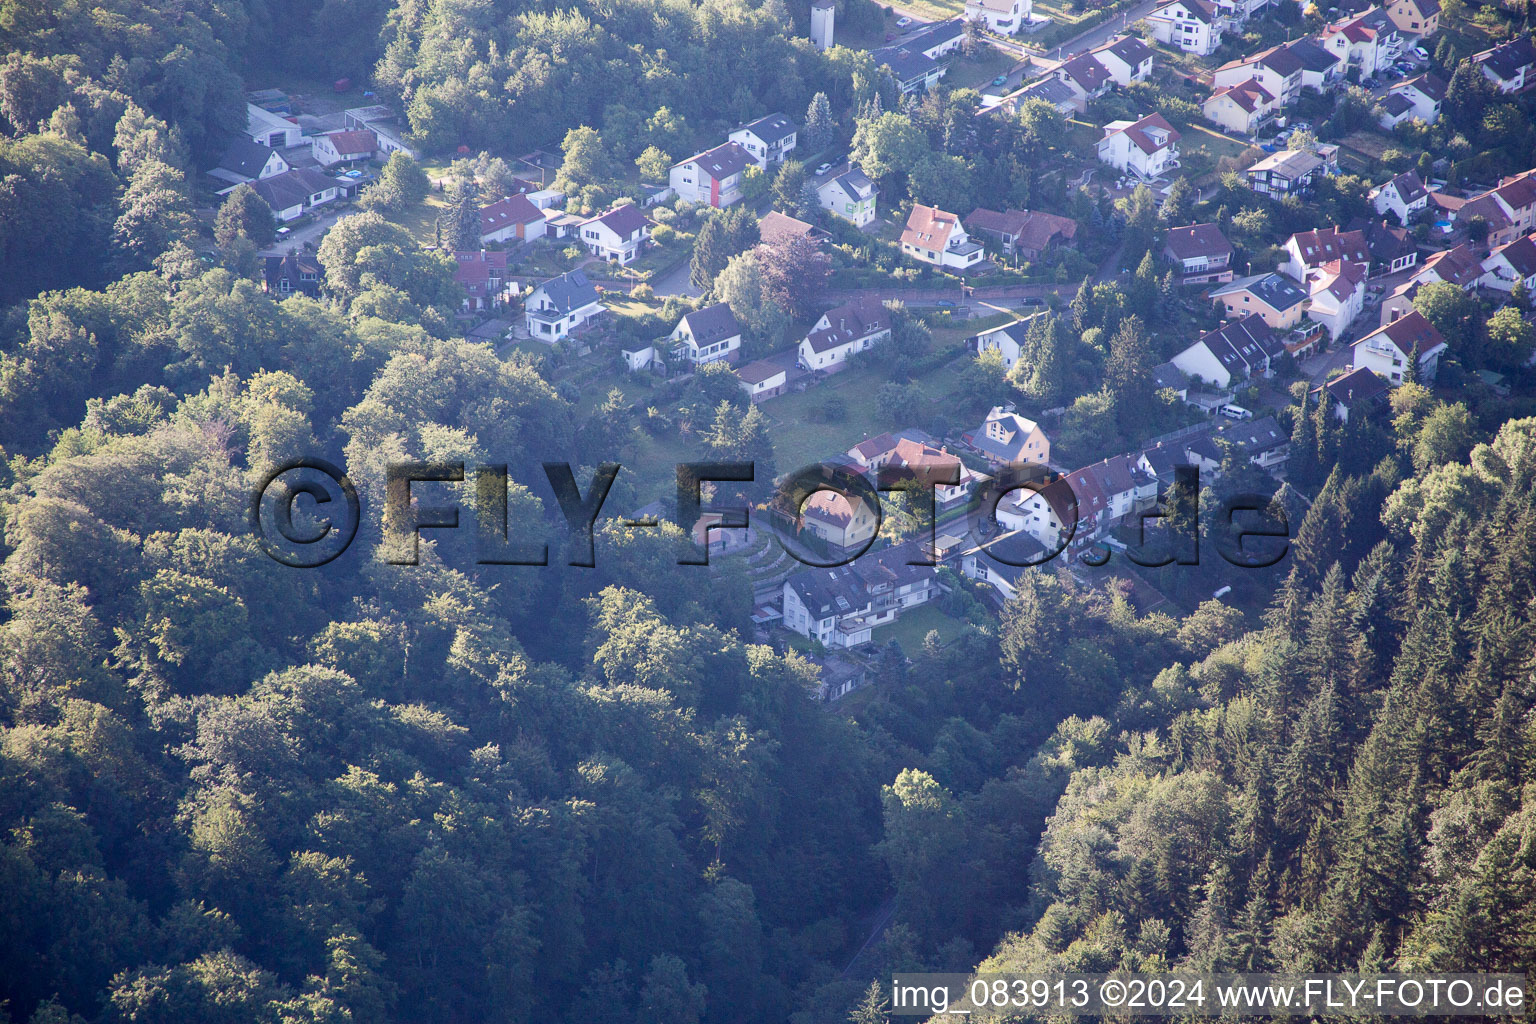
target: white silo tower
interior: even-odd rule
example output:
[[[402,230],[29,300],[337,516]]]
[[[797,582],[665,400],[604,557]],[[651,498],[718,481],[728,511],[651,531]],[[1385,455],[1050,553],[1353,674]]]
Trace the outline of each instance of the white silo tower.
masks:
[[[810,29],[810,37],[817,48],[824,51],[830,49],[833,44],[835,5],[834,0],[811,0]]]

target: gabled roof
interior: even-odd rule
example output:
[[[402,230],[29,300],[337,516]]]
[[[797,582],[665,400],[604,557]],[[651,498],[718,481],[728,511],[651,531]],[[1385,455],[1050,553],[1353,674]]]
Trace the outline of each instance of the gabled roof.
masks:
[[[693,339],[696,346],[705,347],[733,337],[739,336],[742,332],[742,327],[727,303],[721,302],[686,314],[682,319]]]
[[[485,235],[514,225],[536,223],[544,219],[543,213],[524,195],[520,193],[500,200],[480,209],[480,234]]]
[[[339,187],[335,180],[310,168],[298,168],[289,170],[278,175],[254,181],[249,184],[268,204],[275,212],[302,205],[311,195]]]
[[[913,428],[894,432],[885,432],[860,442],[849,449],[848,454],[862,465],[866,465],[872,460],[894,451],[899,443],[904,439],[928,446],[933,440],[932,436],[919,429]]]
[[[1058,77],[1064,76],[1071,79],[1086,93],[1091,94],[1103,88],[1113,81],[1111,73],[1092,53],[1085,53],[1071,59],[1058,67]]]
[[[1274,416],[1263,416],[1249,421],[1231,424],[1221,428],[1219,437],[1235,445],[1245,454],[1250,456],[1275,449],[1289,443],[1290,437],[1279,425]]]
[[[1107,43],[1093,49],[1093,53],[1109,52],[1134,69],[1154,55],[1154,51],[1139,38],[1132,36],[1120,36]]]
[[[828,323],[828,327],[811,331],[806,338],[813,351],[818,353],[828,351],[889,329],[891,325],[889,312],[877,298],[866,296],[828,311],[824,316]]]
[[[902,244],[937,252],[945,250],[951,235],[959,224],[959,216],[937,208],[915,203],[901,237]]]
[[[1300,63],[1304,70],[1320,74],[1325,74],[1339,63],[1339,58],[1306,37],[1289,44],[1286,48]]]
[[[1179,141],[1183,137],[1161,114],[1153,113],[1133,123],[1116,128],[1112,126],[1122,123],[1114,122],[1105,126],[1105,139],[1117,134],[1124,133],[1142,152],[1151,155]]]
[[[1345,302],[1363,287],[1367,275],[1364,265],[1335,259],[1323,265],[1312,282],[1311,293],[1315,300],[1322,293],[1328,294],[1337,304]]]
[[[763,383],[781,374],[787,374],[787,368],[782,360],[771,358],[764,358],[747,363],[735,369],[736,376],[744,382],[753,385]]]
[[[722,145],[695,155],[682,162],[696,164],[704,174],[715,180],[723,180],[741,172],[749,165],[755,166],[755,161],[745,149],[735,142],[728,142]]]
[[[1416,171],[1410,170],[1396,176],[1386,183],[1383,188],[1390,187],[1394,189],[1405,204],[1410,204],[1421,199],[1427,199],[1428,192]]]
[[[1207,103],[1225,96],[1229,98],[1246,112],[1251,113],[1263,106],[1274,102],[1274,98],[1256,79],[1250,78],[1241,83],[1216,89],[1208,99]]]
[[[893,46],[880,48],[870,51],[870,55],[877,67],[887,66],[900,84],[909,85],[931,74],[938,66],[938,62],[924,53]]]
[[[979,207],[964,220],[967,230],[990,232],[1016,239],[1025,248],[1043,250],[1058,236],[1068,242],[1076,236],[1077,224],[1072,219],[1037,211],[1011,209],[1000,211]]]
[[[1516,37],[1498,46],[1474,55],[1472,59],[1492,71],[1504,80],[1510,80],[1518,76],[1522,68],[1527,68],[1536,63],[1536,46],[1528,35],[1517,35]]]
[[[956,39],[965,32],[965,22],[962,16],[934,23],[895,44],[900,48],[915,53],[922,53],[927,50],[935,48]]]
[[[775,112],[743,125],[731,132],[748,132],[755,136],[766,144],[771,146],[796,133],[796,126],[785,116]]]
[[[267,256],[264,260],[264,277],[268,291],[274,292],[279,290],[281,281],[287,279],[293,291],[317,291],[323,276],[323,269],[316,256],[293,253],[282,256]],[[310,280],[305,280],[306,275],[310,275]]]
[[[970,437],[970,443],[976,448],[994,459],[1010,462],[1024,461],[1023,456],[1028,438],[1038,427],[1036,421],[1000,407],[994,407],[978,429]],[[1005,441],[990,437],[987,427],[995,422],[1000,423],[1009,436]]]
[[[377,136],[372,130],[359,129],[327,133],[323,136],[342,158],[355,157],[364,157],[372,155],[378,148]]]
[[[259,144],[248,138],[240,137],[233,141],[222,156],[216,168],[247,179],[253,179],[257,177],[268,161],[278,151]]]
[[[1189,349],[1204,345],[1230,375],[1245,377],[1284,351],[1284,346],[1260,315],[1250,314],[1239,319],[1230,321],[1200,337]]]
[[[1205,257],[1231,256],[1234,249],[1215,223],[1207,223],[1170,228],[1167,233],[1165,248],[1175,259],[1180,261]]]
[[[1360,228],[1366,237],[1369,252],[1374,263],[1388,268],[1397,259],[1416,251],[1417,247],[1408,229],[1392,225],[1384,220],[1367,222]],[[1360,222],[1352,222],[1351,228]]]
[[[1446,92],[1447,84],[1434,74],[1426,73],[1396,84],[1392,88],[1393,93],[1409,89],[1412,89],[1422,94],[1433,101],[1438,102],[1443,100]]]
[[[1536,238],[1527,234],[1492,250],[1489,258],[1502,257],[1522,279],[1536,274]]]
[[[1019,99],[1040,98],[1055,105],[1075,101],[1075,95],[1069,87],[1057,77],[1049,77],[1040,79],[1022,89],[1019,94]]]
[[[454,280],[466,289],[467,293],[473,297],[483,296],[488,290],[492,269],[502,272],[497,276],[504,278],[507,262],[507,252],[501,251],[475,250],[477,251],[457,251],[453,253],[456,263],[454,274]]]
[[[834,189],[842,192],[849,201],[859,202],[876,194],[876,185],[855,165],[845,172],[821,186],[821,190]]]
[[[1158,6],[1151,14],[1156,15],[1174,6],[1182,7],[1194,19],[1208,25],[1216,24],[1219,16],[1216,6],[1208,0],[1170,0],[1170,2]]]
[[[1368,368],[1359,367],[1311,391],[1314,396],[1325,388],[1333,400],[1347,408],[1354,403],[1373,400],[1390,390],[1390,385],[1380,376]]]
[[[1369,247],[1363,231],[1341,231],[1337,228],[1324,228],[1295,233],[1291,238],[1304,266],[1314,267],[1335,259],[1366,263],[1370,262]]]
[[[580,270],[574,270],[541,283],[537,290],[542,291],[557,311],[568,313],[599,301],[599,296],[595,287]]]
[[[635,232],[643,229],[651,223],[634,203],[626,203],[615,207],[598,216],[592,218],[585,223],[600,223],[623,239]]]
[[[1025,574],[1036,569],[1046,561],[1046,556],[1051,553],[1038,540],[1025,530],[1014,530],[989,539],[967,553],[988,556],[986,568],[989,575],[999,576],[1014,585]],[[1064,519],[1058,512],[1058,521],[1071,522],[1070,514]]]
[[[1248,169],[1248,173],[1268,172],[1293,181],[1298,180],[1324,166],[1324,161],[1316,155],[1304,151],[1282,150],[1268,155],[1257,162]]]
[[[1389,116],[1399,117],[1415,109],[1414,103],[1400,92],[1393,92],[1381,101],[1382,108]]]
[[[1290,309],[1308,297],[1295,283],[1275,272],[1236,279],[1210,292],[1213,299],[1245,291],[1249,292],[1277,311],[1282,312]]]
[[[1464,287],[1470,286],[1482,273],[1480,260],[1465,242],[1451,249],[1433,253],[1426,260],[1416,277],[1424,278],[1431,269],[1444,281]]]
[[[1289,50],[1288,46],[1281,44],[1229,62],[1216,69],[1220,71],[1238,68],[1252,64],[1259,64],[1274,71],[1283,78],[1298,74],[1306,68],[1303,61]]]
[[[1389,341],[1405,356],[1412,356],[1417,344],[1420,360],[1447,343],[1438,331],[1418,310],[1414,310],[1354,342],[1354,348],[1379,337]]]
[[[966,0],[967,7],[973,6],[1003,14],[1012,13],[1015,0]]]
[[[812,224],[776,211],[771,210],[759,220],[759,236],[762,243],[772,245],[791,241],[802,238],[818,240],[825,234]]]

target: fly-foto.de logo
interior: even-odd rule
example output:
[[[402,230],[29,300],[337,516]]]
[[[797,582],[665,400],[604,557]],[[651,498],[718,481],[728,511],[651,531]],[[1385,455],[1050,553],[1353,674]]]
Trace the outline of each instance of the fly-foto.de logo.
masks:
[[[1082,506],[1068,478],[1031,462],[1011,465],[972,488],[958,511],[951,506],[941,518],[939,497],[960,485],[960,466],[882,467],[872,475],[844,464],[815,464],[778,478],[768,499],[755,503],[742,497],[757,480],[753,462],[689,462],[676,464],[675,524],[702,544],[684,546],[678,565],[709,565],[709,532],[750,528],[755,511],[786,553],[805,565],[831,568],[853,562],[880,539],[886,500],[897,493],[926,542],[913,545],[912,565],[935,565],[939,530],[974,547],[986,545],[988,557],[1018,567],[1042,565],[1066,554],[1089,566],[1103,566],[1118,549],[1139,566],[1196,565],[1204,535],[1227,562],[1246,569],[1273,566],[1287,553],[1291,531],[1283,510],[1266,495],[1247,493],[1228,496],[1214,507],[1203,507],[1198,466],[1177,466],[1171,484],[1121,510]],[[509,517],[507,464],[394,462],[385,469],[379,534],[381,560],[396,565],[419,565],[421,532],[466,529],[461,512],[471,512],[476,565],[550,566],[550,542],[525,538],[546,533]],[[358,489],[342,469],[322,459],[299,459],[271,469],[257,482],[248,511],[252,534],[275,561],[294,568],[317,568],[341,556],[357,538],[364,509]],[[570,464],[549,462],[541,464],[550,496],[568,531],[565,565],[595,567],[595,530],[621,465],[601,463],[583,490]],[[831,494],[860,526],[847,543],[828,544],[806,524],[813,497]],[[1032,550],[1007,554],[986,542],[1011,528],[1031,537]],[[659,517],[617,518],[634,529],[660,528]],[[1106,535],[1111,512],[1121,540]],[[710,517],[701,532],[694,530],[706,514]]]

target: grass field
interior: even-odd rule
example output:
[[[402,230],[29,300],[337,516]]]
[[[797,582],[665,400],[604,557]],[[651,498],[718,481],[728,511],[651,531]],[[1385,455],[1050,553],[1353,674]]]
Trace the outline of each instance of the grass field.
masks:
[[[901,613],[894,623],[874,629],[872,639],[872,647],[882,647],[894,638],[909,657],[920,651],[925,638],[930,631],[937,630],[943,643],[947,644],[962,634],[967,624],[946,614],[935,603],[931,602]]]

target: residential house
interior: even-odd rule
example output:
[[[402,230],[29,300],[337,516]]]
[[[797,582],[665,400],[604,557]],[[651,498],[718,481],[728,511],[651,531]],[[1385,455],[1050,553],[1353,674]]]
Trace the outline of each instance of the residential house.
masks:
[[[968,578],[992,587],[1001,602],[1006,603],[1017,594],[1023,574],[1034,571],[1047,562],[1057,549],[1054,543],[1049,549],[1028,531],[1014,530],[999,535],[961,553],[959,566],[961,574]]]
[[[335,200],[339,196],[340,186],[335,180],[311,168],[294,168],[279,174],[249,183],[269,206],[279,221],[291,221],[317,207]]]
[[[237,185],[275,176],[290,170],[291,166],[281,153],[271,148],[242,137],[234,140],[226,150],[218,165],[209,171],[210,175],[228,185],[220,190],[225,191]]]
[[[808,371],[831,373],[840,371],[851,356],[888,340],[891,335],[891,321],[889,312],[877,298],[864,297],[827,311],[798,346],[798,364]]]
[[[1365,302],[1367,273],[1365,265],[1341,260],[1333,260],[1314,271],[1308,281],[1311,302],[1307,310],[1308,317],[1326,328],[1332,341],[1338,341],[1362,311]]]
[[[781,245],[803,240],[817,246],[828,237],[826,232],[807,222],[771,209],[758,220],[760,245]]]
[[[1151,74],[1155,52],[1136,36],[1120,35],[1093,49],[1090,53],[1108,72],[1115,84],[1123,88],[1128,86],[1134,81],[1145,81]]]
[[[958,16],[944,21],[932,23],[914,32],[895,45],[908,52],[922,55],[937,61],[959,50],[964,40],[966,29],[966,19]]]
[[[914,259],[943,268],[962,271],[980,262],[984,254],[982,245],[970,239],[958,216],[952,213],[920,204],[915,204],[901,236],[901,250]]]
[[[854,563],[830,568],[807,569],[790,576],[783,584],[783,626],[829,648],[848,649],[871,641],[873,628],[894,622],[904,610],[926,603],[941,593],[933,566],[913,563],[927,560],[915,543],[909,543],[862,554]],[[807,530],[814,533],[809,512],[804,520]],[[829,492],[817,492],[812,501]]]
[[[1388,16],[1401,33],[1422,39],[1426,39],[1436,34],[1438,30],[1441,7],[1439,0],[1390,0],[1386,8]]]
[[[813,492],[799,509],[800,525],[804,531],[818,538],[835,551],[846,551],[859,548],[871,540],[879,526],[879,511],[870,508],[858,494],[845,494],[839,491],[827,489]]]
[[[1154,113],[1135,121],[1113,121],[1104,126],[1104,136],[1097,144],[1098,160],[1145,181],[1156,179],[1179,166],[1179,152],[1177,144],[1182,137],[1161,114]]]
[[[1006,369],[1012,369],[1025,349],[1026,337],[1029,327],[1037,317],[1051,315],[1043,311],[1026,318],[983,331],[967,339],[967,346],[979,355],[992,349],[998,352]]]
[[[358,129],[333,132],[315,136],[312,144],[313,154],[320,164],[328,167],[340,164],[349,164],[374,159],[379,147],[376,134],[370,129]]]
[[[1397,175],[1370,193],[1370,197],[1377,212],[1383,214],[1391,213],[1405,227],[1429,208],[1429,193],[1416,172],[1411,170]]]
[[[755,404],[781,394],[787,389],[790,372],[793,368],[793,359],[771,357],[753,361],[736,368],[735,372],[751,402]]]
[[[1278,100],[1255,79],[1251,78],[1235,84],[1216,88],[1202,104],[1202,110],[1207,118],[1230,131],[1246,135],[1256,135],[1262,126],[1280,107]]]
[[[463,308],[468,311],[478,311],[497,308],[503,304],[508,287],[507,252],[481,249],[476,251],[455,251],[453,255],[456,262],[454,279],[464,290]]]
[[[1261,315],[1251,314],[1228,322],[1205,334],[1171,359],[1172,365],[1185,375],[1221,389],[1227,389],[1237,382],[1269,376],[1273,363],[1285,350],[1272,328]]]
[[[533,241],[546,236],[546,216],[525,194],[517,194],[499,200],[479,210],[480,241],[483,246],[514,241]]]
[[[1080,112],[1085,111],[1089,102],[1106,94],[1115,86],[1115,80],[1109,69],[1090,53],[1084,53],[1070,59],[1056,68],[1054,77],[1073,93],[1075,109]]]
[[[1167,233],[1163,253],[1164,257],[1179,269],[1181,285],[1192,285],[1230,282],[1233,277],[1231,262],[1234,251],[1232,246],[1214,222],[1169,228]]]
[[[817,192],[820,206],[833,214],[862,228],[875,219],[876,215],[878,191],[874,183],[854,164],[847,171],[821,184]]]
[[[970,232],[995,239],[1004,255],[1030,261],[1038,260],[1048,250],[1057,244],[1071,244],[1077,233],[1078,224],[1069,218],[1036,211],[1011,209],[1003,211],[979,207],[965,218],[965,226]]]
[[[1006,97],[995,109],[1006,114],[1016,113],[1019,107],[1028,99],[1041,99],[1050,104],[1060,113],[1067,116],[1086,111],[1086,100],[1068,82],[1056,77],[1042,77]]]
[[[670,185],[681,199],[692,202],[705,203],[714,208],[726,208],[742,198],[741,186],[743,174],[747,167],[755,165],[756,161],[748,151],[735,142],[728,142],[723,145],[691,157],[673,166],[670,172]]]
[[[964,15],[967,21],[981,21],[987,30],[996,34],[1009,36],[1016,35],[1029,19],[1032,7],[1031,0],[965,0]]]
[[[1304,38],[1288,44],[1287,48],[1302,64],[1301,86],[1320,92],[1330,90],[1344,78],[1343,65],[1336,56],[1323,48],[1310,38]]]
[[[1359,367],[1312,390],[1309,394],[1314,401],[1319,401],[1324,391],[1328,395],[1334,415],[1342,422],[1347,422],[1352,413],[1356,415],[1368,414],[1385,406],[1391,389],[1387,381],[1374,371],[1365,367]]]
[[[1080,522],[1079,506],[1080,500],[1065,476],[1056,475],[1053,479],[1035,481],[1002,495],[993,511],[993,517],[1001,529],[1012,532],[1021,532],[1039,545],[1042,553],[1058,552],[1069,538],[1074,539]]]
[[[1446,90],[1446,83],[1435,75],[1427,73],[1395,84],[1391,87],[1388,98],[1399,97],[1409,104],[1410,109],[1404,114],[1399,107],[1396,124],[1411,117],[1430,125],[1438,119]]]
[[[281,149],[305,144],[300,126],[294,121],[266,110],[251,103],[247,103],[247,117],[246,136],[257,144],[275,149]]]
[[[1306,281],[1310,273],[1331,261],[1340,260],[1362,264],[1369,268],[1371,261],[1368,243],[1362,230],[1346,231],[1334,227],[1301,232],[1292,235],[1285,244],[1287,259],[1278,269],[1293,280],[1300,282]]]
[[[605,311],[596,288],[580,270],[573,270],[542,283],[530,294],[525,304],[526,328],[533,339],[550,344],[565,338],[575,330],[601,316]]]
[[[279,297],[286,297],[292,294],[299,293],[315,298],[319,297],[323,278],[323,269],[316,256],[292,253],[282,256],[264,256],[263,290],[267,293]]]
[[[1304,62],[1285,45],[1277,45],[1223,65],[1213,73],[1212,80],[1214,86],[1223,88],[1237,86],[1247,82],[1254,82],[1271,98],[1276,108],[1288,106],[1299,98],[1303,84]]]
[[[934,499],[937,507],[942,510],[952,508],[969,497],[975,488],[984,478],[970,469],[956,456],[922,432],[905,431],[898,433],[885,433],[861,442],[846,453],[861,469],[872,475],[883,472],[896,479],[937,479],[955,473],[959,482],[954,484],[935,484]]]
[[[1259,314],[1272,329],[1283,330],[1294,326],[1300,321],[1308,295],[1293,282],[1278,274],[1270,273],[1238,278],[1210,292],[1210,297],[1224,309],[1224,315],[1229,318]]]
[[[776,113],[758,119],[729,132],[728,140],[744,148],[759,168],[765,170],[772,165],[780,163],[796,148],[797,134],[796,125],[783,115]]]
[[[1426,381],[1434,379],[1440,359],[1448,347],[1443,337],[1423,315],[1415,310],[1383,326],[1355,342],[1352,348],[1353,367],[1373,370],[1395,386],[1405,381],[1407,361],[1417,356],[1420,378]]]
[[[1480,216],[1488,225],[1487,243],[1491,248],[1506,244],[1536,228],[1536,170],[1529,170],[1518,175],[1502,179],[1499,186],[1467,201],[1458,212],[1456,218],[1458,224]]]
[[[1067,550],[1078,551],[1102,537],[1112,528],[1156,502],[1158,488],[1157,479],[1138,466],[1138,460],[1125,453],[1066,474],[1066,480],[1077,498],[1078,529]]]
[[[1372,8],[1364,13],[1352,16],[1327,26],[1317,37],[1320,46],[1340,60],[1341,66],[1358,68],[1361,77],[1371,77],[1391,65],[1401,55],[1402,39],[1395,26],[1380,8]]]
[[[1472,61],[1481,68],[1485,76],[1501,94],[1511,94],[1523,91],[1536,79],[1536,45],[1528,33],[1519,33],[1511,40],[1473,55]]]
[[[589,251],[605,261],[623,264],[631,263],[644,250],[651,233],[651,222],[633,202],[613,207],[606,212],[582,223],[579,230],[579,238]]]
[[[1327,164],[1322,158],[1312,153],[1296,150],[1283,150],[1268,155],[1247,169],[1246,174],[1250,187],[1259,194],[1281,197],[1292,194],[1305,195],[1311,191],[1317,181],[1328,173]]]
[[[1511,292],[1516,281],[1521,281],[1528,291],[1536,288],[1536,235],[1525,235],[1494,249],[1481,263],[1482,273],[1477,281],[1481,287],[1504,292]]]
[[[869,51],[877,68],[883,67],[889,70],[904,95],[919,95],[926,92],[938,83],[947,70],[947,65],[921,52],[916,52],[897,46],[888,46]]]
[[[1224,19],[1215,4],[1206,0],[1172,0],[1153,9],[1146,19],[1158,41],[1201,56],[1208,56],[1221,45]]]
[[[1282,429],[1273,416],[1265,416],[1243,422],[1222,425],[1215,433],[1215,437],[1233,446],[1253,464],[1264,470],[1272,469],[1287,459],[1289,454],[1290,434]]]
[[[1380,322],[1383,326],[1413,310],[1414,298],[1422,285],[1444,281],[1465,289],[1476,287],[1483,271],[1481,258],[1466,244],[1462,243],[1454,248],[1430,254],[1414,276],[1401,284],[1381,302]]]
[[[384,160],[391,154],[398,151],[414,158],[418,155],[415,150],[404,142],[395,123],[396,117],[394,110],[388,106],[376,104],[362,107],[348,109],[342,112],[343,127],[347,129],[373,131],[378,142],[377,155]]]
[[[963,436],[963,440],[975,448],[995,469],[1024,462],[1047,466],[1050,456],[1050,441],[1037,422],[1014,412],[1010,406],[993,407],[978,429]]]
[[[1419,252],[1412,234],[1407,228],[1394,225],[1385,219],[1366,221],[1360,217],[1350,223],[1349,230],[1361,230],[1365,235],[1371,263],[1372,276],[1387,276],[1411,269],[1418,264]]]
[[[686,360],[696,366],[723,359],[733,364],[737,359],[741,344],[743,329],[728,304],[721,302],[684,315],[669,336],[675,358]]]

